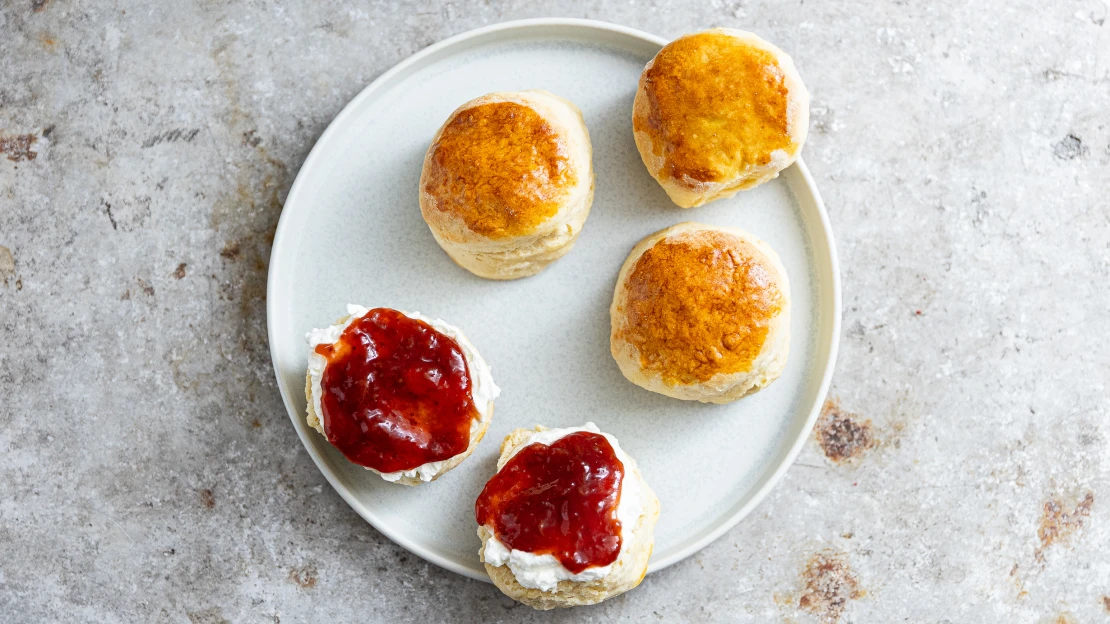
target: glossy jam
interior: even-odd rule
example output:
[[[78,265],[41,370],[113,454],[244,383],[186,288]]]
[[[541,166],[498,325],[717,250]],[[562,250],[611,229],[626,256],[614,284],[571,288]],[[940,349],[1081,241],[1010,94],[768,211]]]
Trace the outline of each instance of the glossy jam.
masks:
[[[569,571],[576,574],[588,568],[611,564],[618,558],[621,546],[621,525],[616,514],[625,468],[604,436],[589,432],[573,432],[549,445],[534,443],[520,450],[486,485],[476,502],[476,519],[480,525],[492,527],[495,535],[506,547],[536,554],[551,554]]]
[[[412,319],[394,310],[379,307],[351,323],[334,344],[320,344],[315,351],[328,360],[322,379],[322,419],[327,439],[352,462],[383,472],[393,472],[415,468],[425,463],[447,459],[463,452],[469,445],[471,422],[479,416],[471,398],[471,380],[464,355],[456,342],[423,321]]]

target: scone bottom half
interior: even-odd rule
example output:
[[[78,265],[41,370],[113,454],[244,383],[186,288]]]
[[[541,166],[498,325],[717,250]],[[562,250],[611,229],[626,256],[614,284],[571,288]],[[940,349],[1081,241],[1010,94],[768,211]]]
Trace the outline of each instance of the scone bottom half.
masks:
[[[780,376],[789,353],[790,297],[789,282],[780,258],[769,245],[743,230],[686,222],[649,235],[634,247],[620,270],[611,308],[611,353],[626,378],[645,389],[679,399],[726,404],[763,389]]]
[[[540,426],[512,431],[502,443],[497,473],[487,483],[474,506],[482,547],[479,554],[493,583],[509,597],[540,610],[594,604],[635,588],[644,578],[654,542],[654,528],[659,512],[658,499],[646,484],[634,460],[627,455],[613,436],[600,432],[592,422],[577,428],[550,429]],[[562,528],[558,531],[540,530],[554,525]]]
[[[731,196],[774,178],[797,159],[807,138],[809,118],[809,95],[789,55],[753,33],[734,29],[720,28],[682,36],[664,47],[647,65],[642,74],[633,107],[633,132],[644,165],[677,205],[686,209]]]
[[[474,451],[492,420],[494,401],[501,391],[492,380],[490,369],[467,337],[457,328],[441,320],[387,308],[370,309],[351,304],[347,315],[329,327],[313,330],[306,335],[309,350],[306,380],[307,422],[350,461],[380,475],[386,481],[412,486],[433,481],[458,465]]]
[[[532,276],[570,251],[588,216],[593,201],[594,183],[590,138],[579,108],[569,101],[545,91],[493,92],[465,103],[452,113],[433,139],[424,159],[419,192],[421,213],[436,241],[455,263],[481,277],[502,280]]]

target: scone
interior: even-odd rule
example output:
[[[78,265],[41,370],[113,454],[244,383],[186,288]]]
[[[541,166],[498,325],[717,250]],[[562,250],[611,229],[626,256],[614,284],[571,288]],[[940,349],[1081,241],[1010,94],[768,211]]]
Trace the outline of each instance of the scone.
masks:
[[[642,477],[634,460],[622,450],[614,437],[600,432],[592,422],[581,427],[562,429],[516,429],[502,443],[497,473],[490,479],[476,501],[475,510],[482,546],[479,554],[493,583],[508,596],[539,610],[594,604],[636,587],[644,577],[654,542],[654,529],[659,513],[659,501]]]
[[[432,481],[458,465],[472,453],[490,425],[495,399],[501,392],[492,379],[490,368],[461,331],[443,321],[387,308],[370,309],[352,304],[347,306],[348,315],[325,329],[314,329],[305,336],[310,346],[306,384],[307,422],[352,462],[379,474],[384,480],[410,486]]]
[[[626,378],[645,389],[679,399],[716,403],[728,403],[766,387],[781,374],[789,352],[790,295],[787,274],[777,254],[766,243],[739,229],[687,222],[656,232],[636,244],[619,272],[611,309],[611,353]]]
[[[634,137],[645,166],[677,205],[686,209],[732,195],[773,178],[796,160],[808,134],[809,96],[789,56],[777,47],[751,33],[735,29],[720,28],[681,37],[667,45],[645,66],[634,101],[633,118]]]
[[[437,242],[456,263],[480,277],[506,280],[534,275],[571,249],[588,215],[593,201],[594,179],[590,139],[580,111],[573,103],[544,91],[495,92],[475,99],[459,107],[439,130],[427,152],[420,181],[419,197],[422,215]]]

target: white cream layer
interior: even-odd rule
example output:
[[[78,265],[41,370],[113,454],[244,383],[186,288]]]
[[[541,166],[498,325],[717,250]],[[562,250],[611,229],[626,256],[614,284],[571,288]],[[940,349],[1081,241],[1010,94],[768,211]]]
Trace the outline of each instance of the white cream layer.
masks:
[[[464,356],[471,379],[471,398],[480,417],[471,423],[471,433],[491,421],[493,402],[499,395],[501,390],[493,381],[490,369],[472,344],[459,329],[439,319],[433,319],[419,314],[399,311],[407,317],[425,322],[437,331],[450,337],[458,344]],[[314,351],[319,344],[334,344],[351,323],[367,314],[370,309],[354,304],[347,304],[348,320],[322,329],[313,329],[305,335],[310,348],[308,364],[313,405],[318,418],[323,422],[322,398],[322,377],[328,360]],[[389,482],[395,482],[404,477],[420,479],[425,482],[431,481],[450,458],[424,464],[412,469],[387,473],[368,468]]]
[[[575,574],[563,566],[552,554],[537,555],[530,552],[507,548],[497,537],[492,527],[486,525],[491,537],[486,541],[482,554],[483,561],[494,566],[508,565],[518,582],[524,587],[549,592],[555,591],[558,582],[565,580],[588,582],[603,578],[611,572],[614,564],[592,567]],[[643,502],[639,478],[633,474],[634,462],[620,447],[615,437],[599,431],[594,423],[589,422],[581,427],[548,430],[534,433],[514,451],[510,458],[526,446],[535,443],[550,445],[559,439],[571,433],[585,431],[601,434],[607,439],[625,468],[617,511],[617,517],[621,524],[621,551],[618,557],[622,556],[633,540],[634,528],[643,512]]]

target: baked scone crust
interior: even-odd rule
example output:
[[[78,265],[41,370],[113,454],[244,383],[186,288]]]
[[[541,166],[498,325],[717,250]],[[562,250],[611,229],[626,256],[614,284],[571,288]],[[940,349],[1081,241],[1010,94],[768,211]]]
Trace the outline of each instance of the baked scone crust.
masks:
[[[633,134],[644,164],[677,205],[687,208],[732,195],[773,178],[797,159],[808,134],[809,96],[790,57],[779,48],[751,33],[735,29],[719,28],[680,37],[663,48],[644,68],[633,104]]]
[[[741,229],[686,222],[655,233],[638,242],[620,270],[611,307],[611,353],[625,377],[639,386],[675,398],[717,403],[728,403],[764,388],[780,375],[789,353],[790,294],[788,278],[778,256],[770,246]]]
[[[486,563],[485,568],[493,583],[504,593],[513,599],[539,610],[588,605],[595,604],[625,592],[638,586],[646,574],[648,563],[654,544],[654,529],[659,513],[659,500],[644,480],[634,460],[630,459],[632,465],[625,465],[625,478],[639,478],[643,503],[643,511],[634,529],[632,542],[625,547],[608,575],[595,581],[581,582],[568,580],[560,581],[553,593],[524,587],[518,583],[511,569],[506,565],[496,567]],[[537,426],[533,429],[515,429],[502,441],[497,468],[501,469],[510,458],[516,449],[524,444],[532,433],[546,430],[546,427]],[[483,545],[478,554],[484,563],[485,543],[493,536],[484,525],[477,529]]]
[[[513,279],[535,274],[570,250],[588,215],[593,200],[594,180],[591,143],[580,111],[573,103],[544,91],[496,92],[471,100],[456,110],[440,128],[426,154],[420,182],[420,210],[435,239],[457,264],[484,278]]]
[[[444,461],[430,481],[434,481],[454,468],[473,453],[484,436],[492,420],[494,408],[494,401],[489,401],[484,417],[480,417],[479,426],[471,428],[471,436],[467,447],[463,452]],[[322,421],[322,416],[317,414],[314,405],[312,394],[312,382],[310,373],[306,373],[306,383],[305,394],[307,403],[306,418],[306,423],[326,439],[327,438]],[[419,478],[403,476],[393,483],[409,486],[415,486],[426,483]],[[334,325],[341,325],[352,317],[347,315],[336,320]],[[367,467],[366,469],[381,475],[380,471]]]

